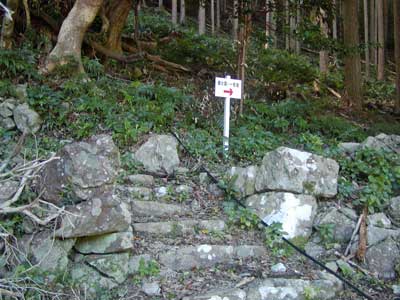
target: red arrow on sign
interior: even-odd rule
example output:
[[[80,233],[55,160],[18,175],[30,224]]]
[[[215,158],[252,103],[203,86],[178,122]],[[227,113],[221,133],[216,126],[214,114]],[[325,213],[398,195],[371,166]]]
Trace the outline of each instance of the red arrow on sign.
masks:
[[[224,90],[224,93],[228,93],[230,97],[231,95],[232,97],[233,92],[232,88],[228,89],[230,90]]]

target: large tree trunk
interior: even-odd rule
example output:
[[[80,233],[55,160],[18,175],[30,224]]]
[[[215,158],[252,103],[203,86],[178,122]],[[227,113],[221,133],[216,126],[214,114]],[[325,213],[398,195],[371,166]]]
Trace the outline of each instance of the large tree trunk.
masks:
[[[71,59],[74,64],[76,64],[74,71],[80,72],[84,72],[84,71],[81,59],[81,49],[84,36],[87,30],[93,21],[100,9],[103,2],[103,0],[77,0],[62,25],[59,34],[57,43],[47,59],[44,72],[48,73],[53,71],[56,67],[71,63]]]
[[[239,40],[238,39],[239,21],[239,0],[234,0],[233,3],[233,12],[232,31],[232,36],[235,41]]]
[[[361,74],[361,68],[360,55],[358,51],[359,41],[359,32],[358,15],[357,8],[358,10],[357,0],[347,0],[343,2],[344,30],[344,41],[345,45],[348,49],[344,60],[345,66],[344,70],[346,95],[350,105],[355,109],[359,111],[362,107]]]
[[[216,28],[217,34],[220,30],[221,26],[221,5],[220,0],[216,0]]]
[[[339,11],[337,5],[338,7],[338,4],[336,0],[333,0],[334,14],[332,22],[332,38],[335,40],[339,39],[338,38],[338,22],[337,15]]]
[[[122,41],[121,39],[122,31],[124,27],[132,5],[132,0],[113,0],[107,12],[108,18],[110,25],[108,32],[108,36],[106,44],[106,47],[115,52],[122,53]]]
[[[211,32],[213,36],[215,33],[215,5],[214,0],[210,0],[210,5],[211,21]]]
[[[395,112],[400,115],[400,1],[396,0],[393,1],[394,21],[394,28],[395,50],[396,72],[396,88],[397,92],[395,104]]]
[[[205,34],[206,30],[206,4],[205,0],[199,0],[199,4],[198,21],[198,32],[200,35]]]
[[[1,34],[0,41],[0,48],[9,49],[13,48],[12,47],[13,38],[14,32],[14,19],[10,20],[9,18],[5,17],[4,16],[3,21]],[[19,0],[8,0],[7,2],[7,6],[12,12],[16,12],[18,9],[19,4]]]
[[[324,49],[319,52],[320,61],[319,59],[320,72],[324,74],[327,74],[329,69],[328,70],[329,62],[329,54],[327,50]],[[328,38],[328,25],[325,20],[326,18],[326,12],[322,9],[320,9],[320,21],[319,19],[321,31],[324,37]]]
[[[377,63],[377,56],[376,45],[377,41],[376,34],[377,30],[376,29],[376,5],[375,0],[370,0],[370,36],[371,36],[370,40],[372,45],[371,50],[371,63],[374,65],[378,64]]]
[[[384,78],[385,55],[385,44],[384,33],[383,6],[383,0],[377,0],[378,25],[378,42],[379,46],[378,51],[378,60],[377,79],[379,80],[383,80]]]

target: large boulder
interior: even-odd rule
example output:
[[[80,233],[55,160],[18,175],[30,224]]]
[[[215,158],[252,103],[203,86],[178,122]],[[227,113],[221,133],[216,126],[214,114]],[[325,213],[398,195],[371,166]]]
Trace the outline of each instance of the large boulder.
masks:
[[[132,230],[130,231],[113,233],[96,236],[80,238],[79,237],[76,243],[75,248],[79,253],[86,254],[105,254],[123,252],[128,250],[133,249],[133,235]]]
[[[378,244],[369,248],[368,249],[366,255],[366,263],[370,271],[377,273],[380,278],[385,279],[391,280],[396,278],[396,265],[399,261],[400,257],[400,251],[396,243],[391,237]]]
[[[391,199],[389,204],[388,213],[395,223],[400,224],[400,196],[399,196]]]
[[[326,197],[334,197],[337,193],[337,186],[339,166],[336,161],[324,157],[301,151],[284,147],[280,147],[274,151],[267,153],[264,157],[255,182],[255,189],[259,192],[271,190],[282,191]]]
[[[40,181],[40,188],[43,192],[42,198],[55,203],[61,202],[65,198],[73,202],[77,202],[90,199],[112,190],[120,165],[120,157],[118,149],[112,140],[111,136],[105,135],[100,135],[91,137],[88,141],[82,142],[75,142],[67,145],[59,151],[58,155],[60,159],[51,162],[44,167]]]
[[[97,197],[91,200],[83,202],[77,205],[67,208],[68,213],[63,217],[60,227],[56,232],[56,236],[63,238],[83,237],[99,235],[110,233],[127,231],[130,227],[131,221],[131,215],[127,204],[120,201],[113,195],[104,195],[101,197]]]
[[[234,181],[233,186],[236,191],[240,193],[241,197],[249,196],[255,193],[255,184],[258,168],[255,166],[250,166],[245,168],[237,167],[232,167],[229,172],[229,176]]]
[[[362,148],[369,148],[377,150],[382,150],[400,154],[400,136],[398,135],[387,135],[382,133],[374,137],[368,137],[361,145]]]
[[[308,238],[312,231],[312,227],[316,213],[317,207],[316,199],[310,195],[298,195],[290,193],[280,192],[271,192],[250,196],[246,201],[246,206],[250,208],[269,225],[273,223],[282,223],[282,228],[287,238],[304,237]]]
[[[20,105],[19,105],[15,108],[13,112],[15,124],[20,131],[24,133],[35,133],[40,129],[42,121],[41,122],[40,116],[25,103]]]
[[[147,171],[164,174],[172,174],[177,167],[179,166],[180,162],[178,155],[177,148],[177,142],[175,138],[171,136],[167,135],[154,135],[148,139],[148,141],[144,144],[136,151],[134,156],[136,161],[137,161],[143,165]]]

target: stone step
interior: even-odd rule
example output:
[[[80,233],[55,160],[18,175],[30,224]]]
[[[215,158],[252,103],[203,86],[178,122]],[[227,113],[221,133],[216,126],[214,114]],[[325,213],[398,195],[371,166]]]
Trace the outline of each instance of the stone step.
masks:
[[[153,201],[142,201],[134,200],[130,202],[131,208],[132,217],[157,217],[178,216],[182,216],[188,213],[190,211],[183,206]]]
[[[203,244],[203,245],[180,247],[176,249],[167,251],[159,254],[159,262],[164,266],[175,271],[180,271],[189,270],[195,268],[208,268],[218,264],[233,263],[235,260],[249,258],[256,258],[264,256],[268,253],[267,252],[264,246],[250,245],[233,246],[229,245],[213,245]]]
[[[337,295],[343,288],[342,284],[334,278],[328,278],[315,280],[293,279],[270,278],[262,280],[257,280],[244,287],[227,289],[214,290],[201,295],[185,297],[182,300],[221,300],[225,299],[234,300],[298,300],[317,299],[324,300],[337,299]],[[325,276],[332,276],[325,274]]]
[[[135,232],[140,232],[154,234],[172,234],[176,235],[189,234],[194,234],[201,230],[205,230],[211,232],[216,231],[214,232],[223,231],[226,227],[226,223],[222,220],[197,220],[191,219],[189,220],[175,221],[159,222],[137,223],[133,223],[133,228]]]

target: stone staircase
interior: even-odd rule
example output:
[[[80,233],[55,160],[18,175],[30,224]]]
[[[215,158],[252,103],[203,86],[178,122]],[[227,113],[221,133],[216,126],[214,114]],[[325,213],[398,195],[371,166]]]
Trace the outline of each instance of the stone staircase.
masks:
[[[157,190],[166,189],[164,182],[156,182],[152,188],[139,186],[133,189],[129,186],[119,186],[120,198],[131,207],[134,246],[129,263],[129,274],[134,277],[139,273],[140,264],[145,265],[151,261],[156,262],[160,269],[159,275],[141,277],[135,285],[128,284],[129,290],[125,297],[137,299],[233,300],[316,299],[338,299],[337,294],[342,288],[341,283],[327,274],[320,272],[309,271],[305,274],[296,270],[301,268],[297,266],[293,256],[293,267],[283,272],[272,272],[270,268],[280,260],[271,255],[263,243],[261,232],[244,230],[230,226],[223,211],[221,200],[209,200],[214,198],[204,186],[198,186],[189,178],[188,185],[193,192],[183,201],[177,192],[167,195],[157,197]],[[170,191],[178,191],[182,185],[174,182],[167,184]],[[146,188],[152,191],[139,194],[134,192]],[[197,200],[192,196],[197,194]]]

